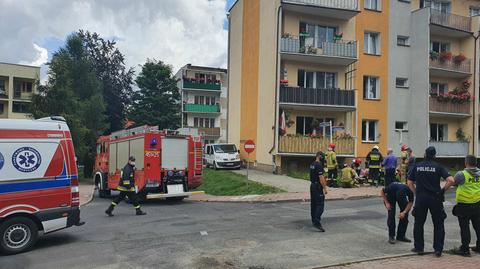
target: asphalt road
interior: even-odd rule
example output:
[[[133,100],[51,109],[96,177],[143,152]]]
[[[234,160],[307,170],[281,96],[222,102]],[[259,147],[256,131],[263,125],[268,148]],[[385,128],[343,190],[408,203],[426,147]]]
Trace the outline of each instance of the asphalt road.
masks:
[[[246,268],[250,269],[273,268],[306,268],[409,252],[412,244],[400,243],[393,245],[387,244],[386,213],[379,198],[371,199],[327,202],[323,223],[327,233],[318,233],[310,227],[309,203],[277,203],[257,204],[185,202],[169,203],[162,201],[150,201],[142,207],[149,214],[145,216],[134,216],[134,209],[129,204],[121,204],[114,213],[115,217],[109,218],[103,213],[110,201],[96,198],[93,202],[82,208],[81,217],[88,223],[84,226],[71,228],[41,237],[35,248],[29,252],[13,256],[0,256],[1,269],[14,268],[206,268]],[[451,214],[452,202],[447,202],[446,207],[449,216],[446,222],[447,235],[446,248],[451,248],[459,244],[459,233],[456,220]],[[426,226],[426,250],[431,250],[432,235],[431,231],[432,225],[429,217]],[[409,225],[408,234],[411,238],[413,225]]]

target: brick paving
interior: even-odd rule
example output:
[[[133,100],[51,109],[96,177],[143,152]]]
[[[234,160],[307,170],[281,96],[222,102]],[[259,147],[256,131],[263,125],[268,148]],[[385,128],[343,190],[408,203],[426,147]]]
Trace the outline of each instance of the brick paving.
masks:
[[[480,254],[472,254],[472,257],[463,257],[455,255],[444,255],[440,258],[438,258],[433,255],[429,255],[419,256],[417,255],[402,257],[386,259],[372,261],[368,261],[341,266],[325,267],[321,267],[319,268],[340,269],[382,269],[386,268],[405,269],[422,269],[426,268],[435,269],[453,269],[457,268],[461,269],[480,268]]]

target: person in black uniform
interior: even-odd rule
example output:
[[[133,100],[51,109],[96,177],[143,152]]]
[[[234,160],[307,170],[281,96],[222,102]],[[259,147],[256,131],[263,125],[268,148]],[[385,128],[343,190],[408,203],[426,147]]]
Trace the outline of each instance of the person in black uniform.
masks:
[[[324,156],[323,152],[317,152],[315,161],[310,165],[310,177],[311,183],[310,187],[311,203],[311,217],[313,226],[321,232],[325,232],[321,224],[321,217],[324,210],[324,206],[325,196],[328,192],[327,187],[327,183],[324,176]]]
[[[379,148],[376,144],[368,154],[367,153],[366,160],[366,164],[369,170],[369,177],[370,175],[376,187],[378,187],[380,179],[380,171],[381,165],[383,161],[383,157],[381,153],[379,152]]]
[[[146,213],[141,210],[139,200],[137,195],[135,191],[135,182],[134,178],[135,164],[135,158],[132,156],[130,156],[128,162],[123,169],[122,172],[118,188],[116,189],[120,191],[120,194],[114,199],[109,207],[105,212],[109,216],[113,216],[113,211],[116,206],[123,200],[128,196],[133,205],[136,210],[136,215],[146,215]]]
[[[429,146],[425,152],[425,160],[414,165],[410,171],[408,177],[408,186],[416,195],[415,205],[412,214],[415,218],[414,227],[414,247],[412,251],[420,255],[424,254],[424,226],[427,216],[428,211],[430,211],[433,223],[434,231],[434,239],[433,246],[436,256],[440,257],[443,251],[445,234],[444,221],[447,216],[443,207],[444,193],[440,186],[440,179],[443,178],[449,181],[454,180],[444,167],[435,162],[436,151],[435,147]]]
[[[398,229],[396,235],[396,240],[403,242],[410,242],[412,241],[405,236],[408,224],[408,215],[413,206],[414,199],[414,195],[412,191],[407,186],[402,183],[398,182],[392,182],[391,184],[381,190],[381,195],[383,198],[385,206],[388,211],[388,218],[387,223],[389,230],[389,243],[394,245],[395,241],[395,229],[396,224],[395,222],[396,206],[397,202],[400,210],[399,217],[399,222]]]

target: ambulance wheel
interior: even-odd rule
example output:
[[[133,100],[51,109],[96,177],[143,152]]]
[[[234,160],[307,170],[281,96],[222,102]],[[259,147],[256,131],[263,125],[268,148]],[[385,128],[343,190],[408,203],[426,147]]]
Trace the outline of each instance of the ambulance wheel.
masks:
[[[111,194],[111,190],[100,190],[99,188],[98,193],[99,191],[99,197],[102,198],[108,198]]]
[[[0,246],[0,251],[7,254],[16,254],[27,250],[35,244],[38,238],[38,228],[34,221],[26,217],[16,217],[5,220],[0,226],[0,233],[1,237]]]

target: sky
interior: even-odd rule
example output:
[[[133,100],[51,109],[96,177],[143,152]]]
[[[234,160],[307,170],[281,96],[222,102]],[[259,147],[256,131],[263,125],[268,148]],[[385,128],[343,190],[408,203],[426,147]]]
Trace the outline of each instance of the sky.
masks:
[[[41,80],[45,81],[48,68],[46,64],[51,58],[52,54],[64,45],[64,41],[68,35],[80,29],[96,32],[104,38],[116,41],[119,48],[126,58],[126,65],[137,70],[148,58],[160,60],[173,66],[175,72],[186,63],[226,68],[227,62],[228,32],[227,11],[236,0],[0,0],[0,31],[2,38],[0,45],[0,62],[5,62],[41,66]]]

